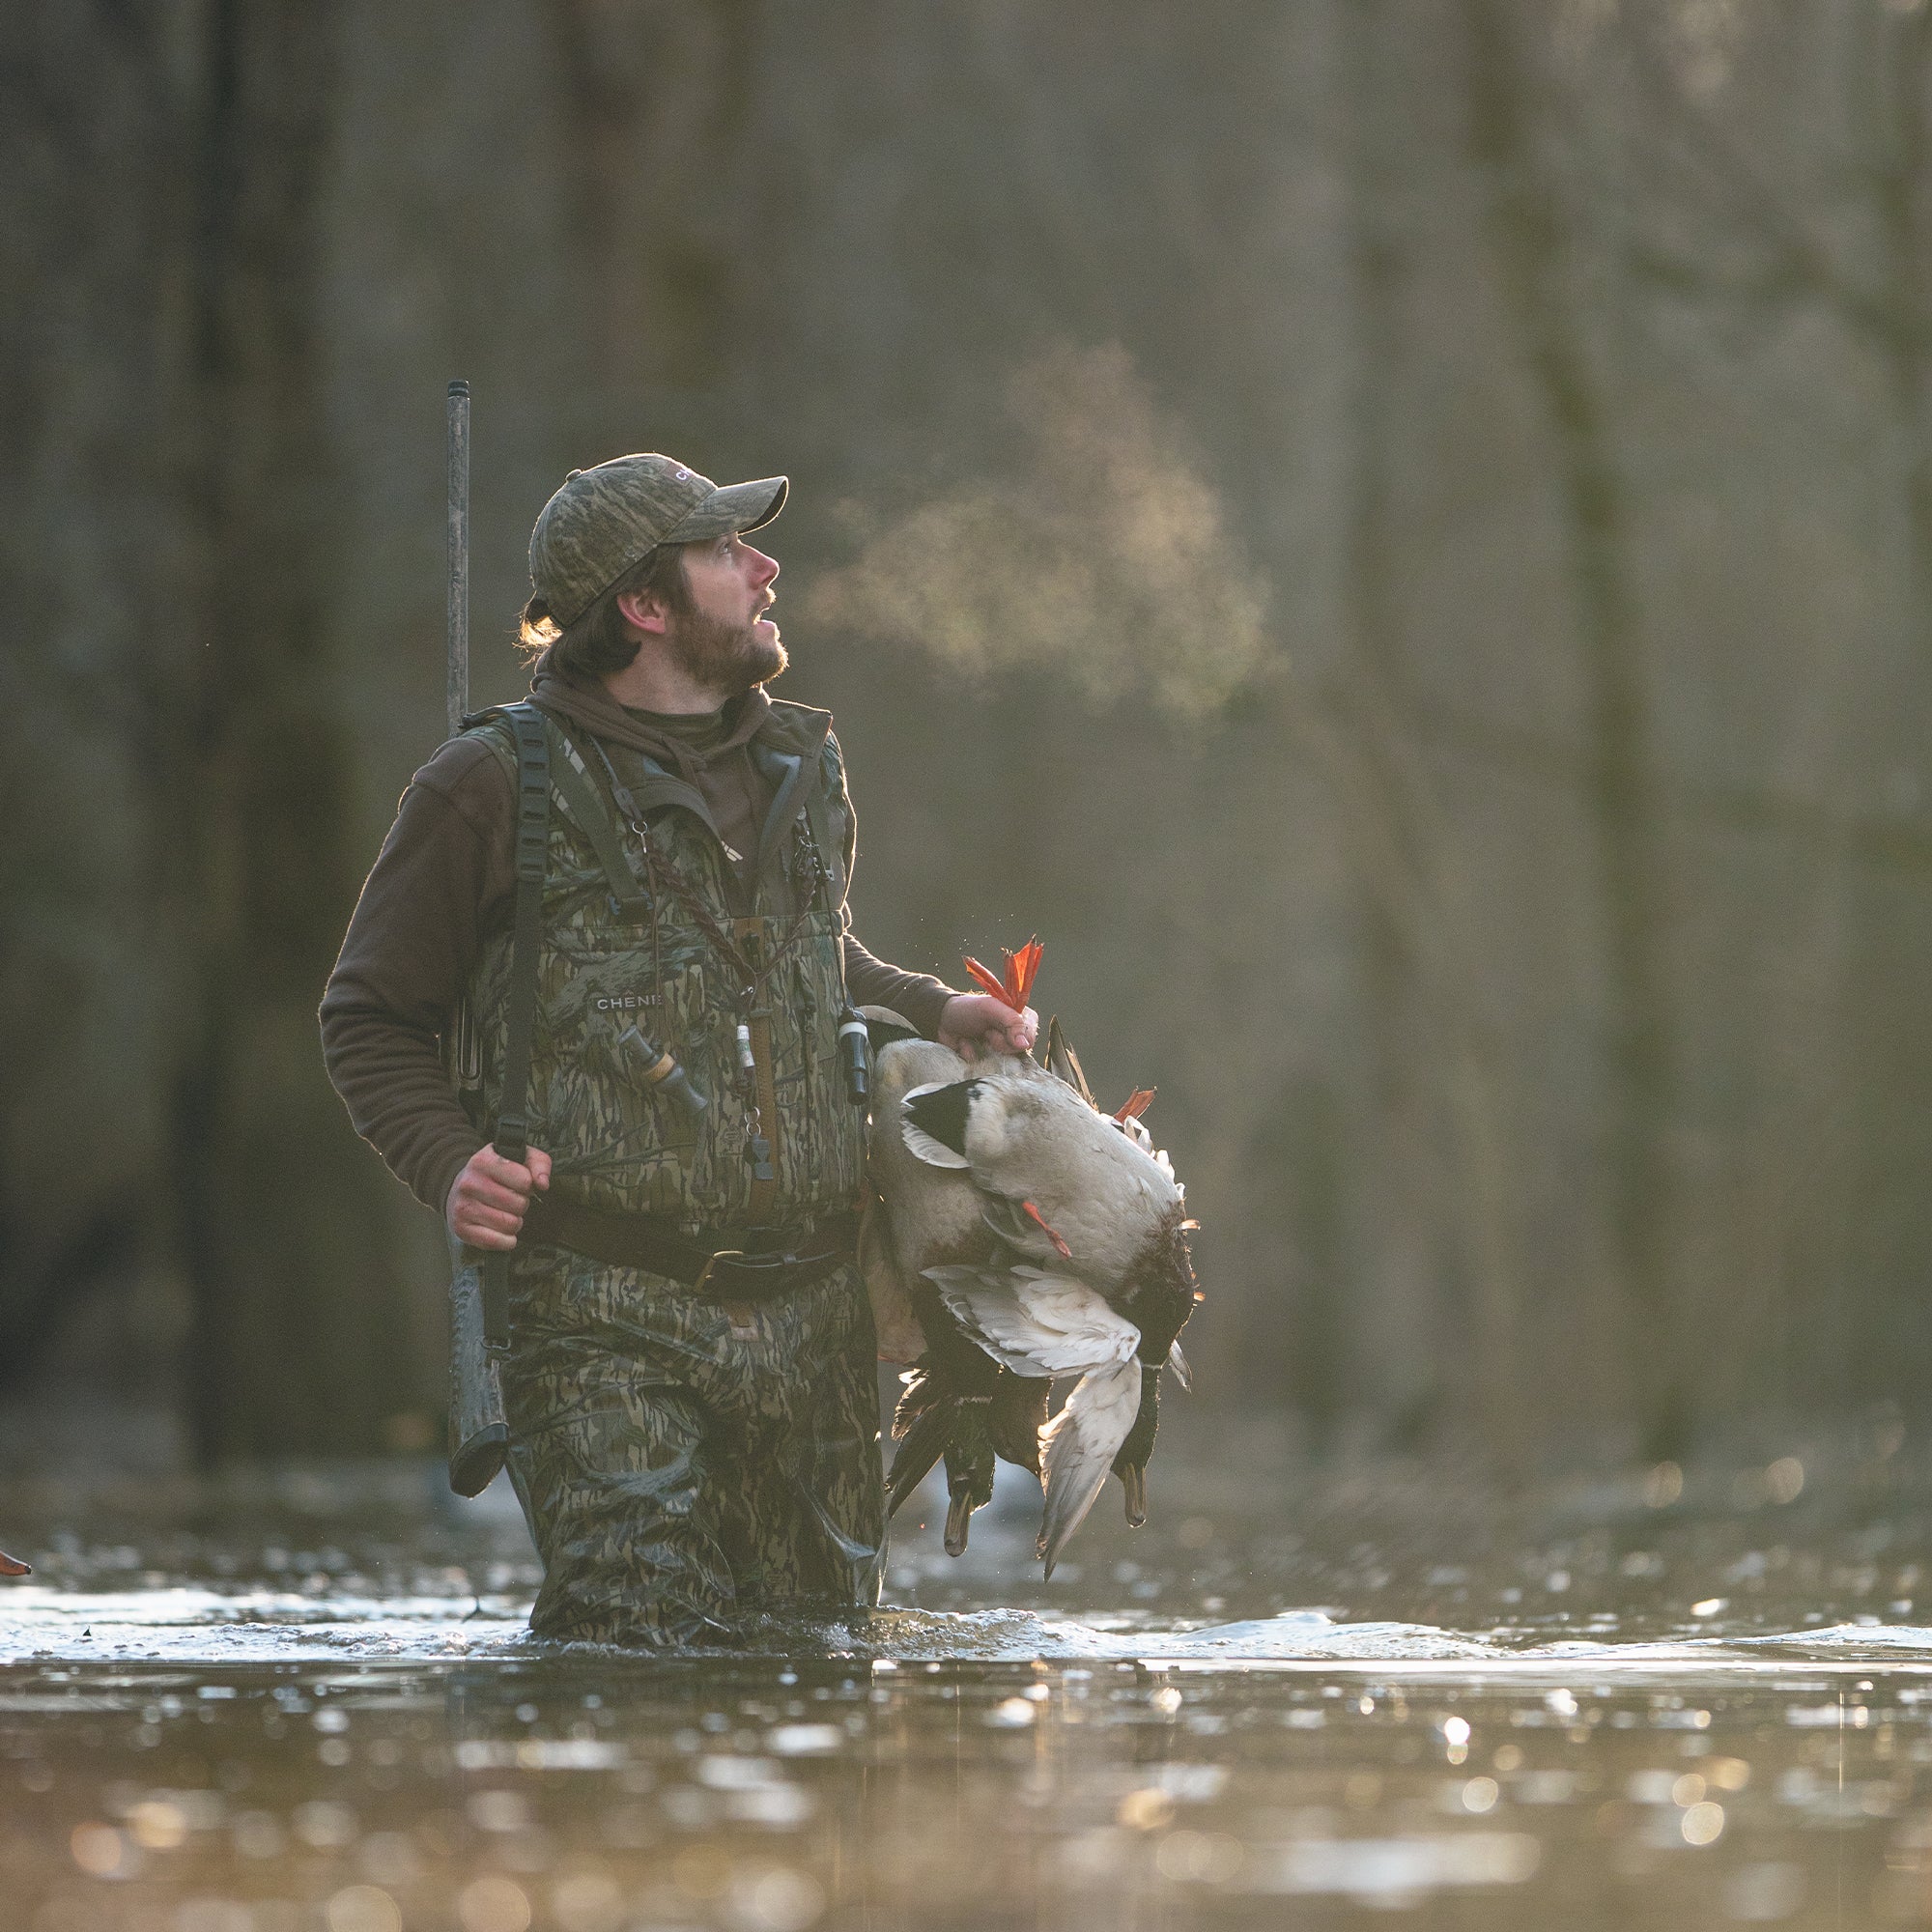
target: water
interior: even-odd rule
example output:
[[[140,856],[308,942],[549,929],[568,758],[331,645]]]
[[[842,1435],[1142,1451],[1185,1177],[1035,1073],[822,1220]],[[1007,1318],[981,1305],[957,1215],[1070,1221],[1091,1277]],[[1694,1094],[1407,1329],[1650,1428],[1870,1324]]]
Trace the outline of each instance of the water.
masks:
[[[1466,1478],[1391,1466],[1337,1474],[1182,1437],[1155,1466],[1155,1522],[1130,1536],[1108,1498],[1049,1587],[1025,1559],[1031,1521],[1024,1489],[1006,1489],[955,1566],[915,1515],[893,1553],[888,1609],[837,1624],[764,1626],[731,1653],[646,1656],[543,1649],[520,1634],[536,1572],[513,1513],[436,1500],[428,1472],[407,1465],[191,1485],[33,1484],[6,1498],[3,1541],[39,1570],[0,1592],[0,1890],[25,1932],[481,1932],[1043,1926],[1868,1927],[1932,1920],[1932,1604],[1918,1623],[1932,1490],[1894,1455],[1809,1453],[1801,1495],[1746,1466],[1662,1480],[1653,1471],[1499,1500]]]

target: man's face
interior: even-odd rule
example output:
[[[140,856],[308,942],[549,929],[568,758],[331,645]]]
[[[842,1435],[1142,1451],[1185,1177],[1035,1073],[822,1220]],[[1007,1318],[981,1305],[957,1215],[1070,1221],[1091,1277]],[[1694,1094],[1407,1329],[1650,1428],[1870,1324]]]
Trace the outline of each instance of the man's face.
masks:
[[[781,569],[777,562],[734,534],[686,546],[683,559],[692,608],[671,614],[665,636],[675,660],[692,678],[732,696],[778,676],[789,662],[777,626],[765,613],[774,599],[772,585]]]

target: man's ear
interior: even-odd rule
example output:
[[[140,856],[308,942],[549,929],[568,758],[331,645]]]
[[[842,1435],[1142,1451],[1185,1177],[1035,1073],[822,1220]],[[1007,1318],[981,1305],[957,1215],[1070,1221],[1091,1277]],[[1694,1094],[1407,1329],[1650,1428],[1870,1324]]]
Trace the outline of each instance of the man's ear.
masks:
[[[654,593],[626,592],[616,599],[617,608],[627,622],[638,629],[653,635],[664,635],[668,628],[668,614],[666,607]]]

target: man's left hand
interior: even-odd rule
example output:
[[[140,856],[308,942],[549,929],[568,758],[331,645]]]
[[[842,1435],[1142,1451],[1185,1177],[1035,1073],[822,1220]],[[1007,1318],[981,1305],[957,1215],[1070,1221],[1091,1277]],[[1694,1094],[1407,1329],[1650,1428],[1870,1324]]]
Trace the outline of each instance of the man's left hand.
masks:
[[[987,994],[954,995],[942,1010],[937,1039],[971,1064],[982,1054],[1020,1056],[1031,1052],[1037,1035],[1038,1017],[1030,1006],[1020,1013]]]

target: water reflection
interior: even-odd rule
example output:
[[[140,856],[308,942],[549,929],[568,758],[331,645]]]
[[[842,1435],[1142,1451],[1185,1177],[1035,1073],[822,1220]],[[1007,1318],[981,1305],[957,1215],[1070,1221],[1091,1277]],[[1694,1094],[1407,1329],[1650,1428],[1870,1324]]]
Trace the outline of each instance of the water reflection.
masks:
[[[1148,1927],[1412,1922],[1493,1927],[1918,1924],[1932,1918],[1932,1630],[1909,1623],[1922,1534],[1914,1492],[1833,1519],[1815,1474],[1790,1504],[1691,1518],[1643,1501],[1634,1471],[1629,1499],[1588,1516],[1567,1501],[1472,1525],[1380,1491],[1351,1507],[1303,1492],[1286,1528],[1263,1500],[1246,1519],[1202,1475],[1193,1508],[1139,1542],[1096,1528],[1073,1586],[1041,1592],[1022,1552],[1006,1572],[997,1512],[963,1572],[908,1536],[895,1559],[918,1602],[837,1626],[764,1626],[735,1654],[642,1657],[531,1647],[517,1621],[532,1582],[511,1520],[439,1517],[418,1497],[345,1489],[326,1508],[206,1496],[103,1536],[115,1512],[102,1498],[16,1538],[42,1573],[0,1595],[0,1881],[26,1932],[631,1932],[631,1928]]]
[[[1932,1804],[1915,1797],[1932,1755],[1932,1647],[1910,1683],[1886,1673],[1675,1689],[1497,1684],[1447,1665],[1408,1684],[1375,1674],[1086,1664],[555,1659],[497,1664],[298,1665],[203,1673],[14,1664],[0,1691],[5,1795],[0,1868],[34,1931],[386,1932],[424,1923],[478,1932],[619,1932],[624,1926],[1004,1925],[1051,1913],[1067,1924],[1276,1923],[1284,1898],[1378,1912],[1480,1895],[1484,1922],[1547,1926],[1621,1894],[1645,1923],[1833,1922],[1848,1877],[1863,1918],[1915,1922],[1932,1913]]]

